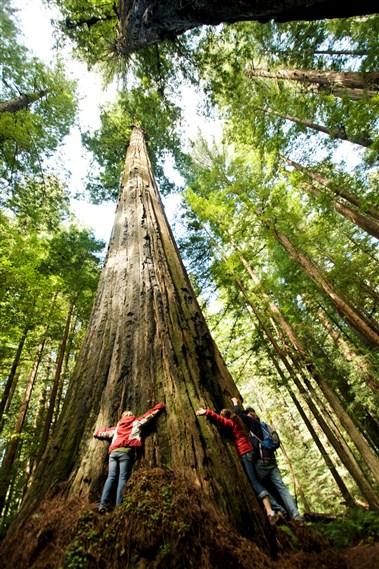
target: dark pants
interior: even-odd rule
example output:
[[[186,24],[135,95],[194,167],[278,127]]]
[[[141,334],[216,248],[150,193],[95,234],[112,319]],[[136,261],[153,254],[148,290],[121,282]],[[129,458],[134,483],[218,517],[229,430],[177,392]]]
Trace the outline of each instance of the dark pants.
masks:
[[[110,497],[114,484],[117,480],[116,506],[122,503],[124,487],[131,473],[135,455],[134,449],[130,449],[130,452],[119,451],[115,450],[109,455],[109,461],[108,476],[103,489],[100,502],[100,505],[108,508],[110,504]]]

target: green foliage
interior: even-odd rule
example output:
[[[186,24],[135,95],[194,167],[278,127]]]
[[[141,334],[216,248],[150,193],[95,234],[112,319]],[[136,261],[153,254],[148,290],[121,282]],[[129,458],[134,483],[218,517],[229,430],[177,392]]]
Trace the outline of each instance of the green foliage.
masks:
[[[92,152],[97,164],[87,186],[93,200],[99,202],[105,199],[116,199],[119,191],[119,182],[132,125],[136,125],[143,129],[146,134],[147,141],[154,171],[162,192],[166,193],[174,187],[165,176],[163,170],[163,162],[170,153],[179,163],[183,158],[178,137],[175,128],[180,116],[179,109],[166,99],[162,99],[156,90],[147,91],[144,87],[137,87],[120,94],[117,102],[101,112],[101,128],[94,133],[88,133],[84,135],[83,140],[86,147]]]
[[[324,524],[320,523],[317,524],[317,529],[335,545],[342,548],[347,547],[352,547],[359,544],[366,543],[372,543],[377,541],[379,537],[379,513],[367,511],[360,509],[349,510],[344,517]]]
[[[35,173],[41,171],[43,159],[51,155],[68,132],[74,120],[77,106],[74,91],[75,85],[65,77],[64,64],[58,61],[54,69],[49,69],[37,59],[29,54],[27,49],[19,42],[18,32],[10,9],[2,7],[0,11],[0,33],[2,37],[2,43],[0,47],[1,74],[0,85],[0,100],[6,101],[24,94],[30,94],[45,90],[47,94],[28,107],[14,113],[6,112],[0,114],[0,173],[5,189],[21,178],[22,173]]]

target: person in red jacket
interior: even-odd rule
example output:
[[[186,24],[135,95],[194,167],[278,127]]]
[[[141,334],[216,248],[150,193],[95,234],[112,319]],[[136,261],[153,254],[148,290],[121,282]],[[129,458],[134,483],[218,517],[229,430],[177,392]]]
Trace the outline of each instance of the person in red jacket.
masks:
[[[270,524],[273,525],[278,521],[280,514],[274,512],[272,506],[276,507],[280,510],[281,508],[269,494],[269,493],[258,480],[255,473],[253,461],[253,447],[250,441],[245,427],[241,419],[229,409],[223,409],[220,415],[209,409],[201,408],[196,411],[197,416],[204,415],[214,423],[226,428],[231,432],[235,446],[240,457],[245,471],[252,487],[257,497],[261,500]]]
[[[103,513],[110,509],[110,497],[114,483],[117,481],[116,506],[122,503],[124,487],[130,476],[133,464],[135,459],[136,449],[143,447],[143,441],[141,432],[143,427],[160,413],[165,407],[164,403],[159,403],[140,417],[135,417],[131,411],[125,411],[120,420],[115,427],[105,428],[100,428],[94,433],[94,437],[101,440],[111,440],[109,451],[109,461],[108,476],[103,489],[100,501],[99,512]]]

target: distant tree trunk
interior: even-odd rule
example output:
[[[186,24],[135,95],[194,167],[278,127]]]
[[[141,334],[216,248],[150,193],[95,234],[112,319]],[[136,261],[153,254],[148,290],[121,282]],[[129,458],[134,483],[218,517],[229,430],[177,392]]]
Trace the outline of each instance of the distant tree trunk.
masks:
[[[283,315],[279,309],[271,300],[268,295],[262,292],[263,297],[268,306],[269,310],[273,316],[278,322],[285,335],[289,340],[295,350],[296,358],[299,362],[301,366],[304,366],[314,379],[316,383],[321,389],[326,399],[348,434],[365,462],[370,470],[375,480],[379,483],[379,461],[360,432],[355,423],[345,410],[335,393],[317,370],[315,365],[307,355],[306,351],[293,328]],[[241,261],[256,287],[259,283],[259,280],[243,255],[240,256]],[[345,448],[345,451],[349,450]]]
[[[20,110],[26,109],[34,102],[44,97],[48,92],[47,90],[41,90],[34,93],[24,94],[14,98],[7,101],[0,102],[0,114],[7,112],[11,113],[15,113]]]
[[[379,498],[366,479],[350,450],[346,446],[343,441],[338,438],[329,426],[315,404],[312,398],[305,388],[294,370],[285,353],[279,346],[272,333],[259,314],[253,303],[249,299],[245,289],[241,282],[237,282],[238,286],[252,312],[255,316],[260,324],[278,356],[287,370],[295,385],[306,402],[315,419],[344,465],[347,469],[370,506],[375,509],[379,509]]]
[[[246,71],[247,76],[251,78],[258,77],[287,80],[299,82],[305,84],[311,84],[316,85],[320,91],[325,91],[332,94],[337,97],[342,97],[346,96],[353,99],[359,99],[366,96],[375,96],[379,90],[379,72],[343,72],[320,70],[277,69],[273,71],[262,69],[255,69],[251,68]]]
[[[338,200],[333,200],[332,204],[335,210],[347,219],[374,237],[379,240],[379,224],[375,220],[371,219],[367,216],[363,215],[358,211],[337,201]],[[307,192],[319,197],[322,193],[313,186],[307,184],[304,187]]]
[[[60,383],[62,367],[64,359],[66,347],[70,329],[72,314],[73,314],[74,306],[72,302],[69,307],[62,339],[60,344],[56,363],[56,367],[54,376],[53,385],[51,390],[47,414],[45,421],[40,443],[40,448],[37,457],[37,462],[39,462],[46,447],[48,439],[55,408],[56,399]]]
[[[32,368],[28,377],[22,401],[18,413],[18,415],[12,436],[7,446],[0,470],[0,516],[4,508],[6,497],[11,481],[13,472],[13,468],[20,442],[20,435],[23,429],[30,401],[34,384],[38,373],[38,369],[41,362],[46,339],[46,335],[39,346]]]
[[[291,242],[286,235],[285,235],[274,226],[273,231],[278,240],[293,259],[304,269],[307,274],[323,291],[334,305],[339,313],[345,318],[354,329],[358,331],[367,342],[375,346],[379,346],[379,335],[375,326],[356,310],[345,300],[341,294],[336,291],[327,278],[314,262]]]
[[[71,326],[71,331],[67,343],[65,355],[62,375],[62,379],[59,383],[56,399],[55,410],[55,414],[53,420],[53,429],[57,422],[60,413],[65,379],[67,375],[71,353],[74,336],[76,324],[76,319],[75,317]]]
[[[281,158],[297,170],[301,172],[327,189],[327,191],[334,194],[339,197],[341,197],[348,202],[355,206],[361,211],[366,213],[378,221],[379,221],[379,210],[373,206],[368,206],[362,202],[362,200],[358,197],[344,188],[335,188],[333,182],[331,180],[319,173],[311,170],[292,160],[285,156]]]
[[[318,316],[319,320],[325,329],[330,335],[337,346],[347,361],[352,362],[358,357],[354,351],[343,338],[341,333],[335,330],[327,318],[324,312],[320,309],[318,312]],[[360,365],[362,375],[368,387],[373,390],[377,394],[379,394],[379,380],[366,368],[362,368]]]
[[[21,526],[28,516],[36,510],[48,491],[65,481],[67,497],[98,500],[104,479],[103,464],[107,452],[105,446],[92,437],[96,427],[115,424],[124,409],[132,409],[138,416],[160,400],[166,401],[167,413],[159,418],[156,432],[147,438],[141,465],[167,467],[180,474],[204,496],[242,534],[251,536],[265,548],[269,548],[264,529],[264,520],[234,448],[228,444],[215,427],[202,418],[197,418],[194,411],[198,407],[222,408],[230,404],[230,397],[240,395],[210,335],[166,220],[149,161],[142,131],[134,127],[128,149],[115,222],[88,329],[59,421],[47,450],[36,469],[34,479],[13,530]],[[2,549],[3,554],[12,543],[11,531]]]
[[[3,414],[11,391],[12,385],[15,380],[17,369],[20,362],[22,351],[29,331],[29,327],[26,327],[23,332],[20,339],[7,381],[6,382],[4,390],[0,404],[0,423],[2,429],[3,421]]]
[[[272,356],[273,363],[284,385],[288,392],[317,447],[348,506],[354,506],[354,501],[348,489],[333,463],[332,459],[322,443],[307,414],[298,400],[279,364],[277,358],[283,363],[291,379],[295,381],[296,372],[294,371],[268,328],[252,305],[250,305],[254,314],[263,330],[270,342],[275,352],[276,356]],[[308,404],[308,398],[304,399]]]
[[[256,20],[261,22],[274,21],[315,20],[327,18],[334,18],[375,13],[377,8],[372,0],[363,0],[363,3],[342,5],[322,0],[286,0],[280,3],[269,1],[261,3],[253,3],[249,0],[237,0],[233,2],[210,0],[198,0],[197,2],[185,3],[179,0],[156,2],[152,0],[120,0],[118,10],[120,20],[119,31],[118,50],[123,53],[129,53],[165,39],[172,39],[188,30],[201,25],[213,25],[241,21]]]
[[[344,125],[339,125],[334,129],[323,126],[313,122],[276,111],[270,108],[267,108],[254,105],[253,109],[261,111],[267,114],[272,114],[286,120],[296,123],[303,127],[318,131],[328,135],[332,138],[344,140],[366,147],[370,147],[373,141],[368,137],[363,135],[358,137],[347,135]]]
[[[302,54],[311,55],[321,55],[340,56],[363,57],[368,55],[368,50],[338,50],[328,49],[324,50],[314,49],[316,50],[310,49],[302,50]],[[295,51],[291,50],[280,51],[282,50],[278,50],[269,53],[274,53],[280,55],[293,55]]]

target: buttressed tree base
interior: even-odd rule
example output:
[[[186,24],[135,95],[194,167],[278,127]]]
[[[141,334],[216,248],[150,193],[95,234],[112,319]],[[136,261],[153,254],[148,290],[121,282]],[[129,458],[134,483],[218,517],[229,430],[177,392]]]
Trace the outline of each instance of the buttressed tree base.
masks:
[[[200,405],[219,409],[230,405],[230,398],[238,393],[205,323],[168,226],[152,172],[142,131],[134,127],[127,154],[114,227],[90,322],[59,424],[41,461],[20,513],[4,541],[1,550],[2,566],[24,568],[135,567],[270,568],[278,545],[285,550],[291,549],[285,533],[274,533],[268,526],[248,483],[232,443],[224,440],[216,428],[194,414]],[[124,409],[131,409],[138,415],[159,401],[165,401],[167,411],[158,418],[146,439],[144,455],[139,458],[127,486],[123,505],[102,517],[96,510],[106,472],[107,444],[93,439],[94,428],[115,424]],[[309,551],[321,551],[320,543],[307,528],[292,528],[293,533],[305,532]],[[319,554],[303,553],[308,568],[319,561]],[[281,566],[293,566],[282,557]],[[337,555],[335,567],[343,567]]]

